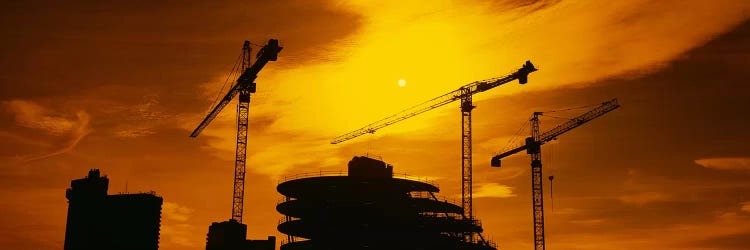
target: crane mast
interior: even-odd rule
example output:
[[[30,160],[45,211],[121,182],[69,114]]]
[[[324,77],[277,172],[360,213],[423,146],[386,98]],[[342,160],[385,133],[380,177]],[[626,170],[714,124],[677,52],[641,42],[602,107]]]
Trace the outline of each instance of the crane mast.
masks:
[[[539,116],[543,116],[543,112],[534,112],[531,120],[531,137],[526,138],[524,145],[519,146],[495,156],[491,160],[492,167],[500,167],[502,158],[506,157],[525,150],[531,156],[532,188],[532,209],[534,224],[534,242],[535,250],[545,250],[544,218],[543,195],[543,188],[542,184],[543,180],[541,154],[541,145],[554,139],[558,136],[620,107],[616,99],[611,100],[603,103],[599,106],[552,129],[543,133],[539,132]]]
[[[532,187],[532,203],[534,223],[534,238],[535,250],[545,250],[544,237],[544,221],[543,198],[543,190],[542,181],[543,175],[542,170],[540,134],[539,129],[539,121],[538,116],[542,114],[539,112],[535,112],[531,124],[531,140],[531,144],[528,151],[531,157]]]
[[[244,81],[238,81],[239,88],[239,92],[237,108],[237,124],[235,160],[233,190],[232,219],[241,223],[242,219],[244,204],[244,187],[246,167],[247,129],[248,127],[249,105],[250,101],[250,94],[255,92],[255,83]],[[250,66],[251,52],[249,41],[246,41],[243,46],[242,63],[241,68],[244,72]]]
[[[190,135],[192,137],[197,137],[208,125],[235,96],[239,95],[237,107],[237,123],[236,144],[233,193],[232,214],[232,220],[242,223],[242,219],[244,203],[244,191],[246,160],[247,135],[248,127],[249,107],[251,96],[256,90],[256,83],[254,82],[259,72],[265,65],[268,61],[276,61],[278,54],[282,48],[278,46],[278,40],[274,39],[270,39],[267,45],[263,46],[256,56],[256,61],[251,66],[251,49],[249,40],[244,42],[241,56],[242,58],[240,68],[242,72],[235,83],[228,92],[203,120]]]
[[[524,84],[528,82],[528,75],[537,70],[530,61],[527,61],[521,68],[506,76],[473,82],[465,85],[455,90],[427,101],[411,107],[398,113],[367,125],[361,128],[335,138],[331,142],[331,144],[337,144],[357,137],[365,134],[372,133],[382,128],[455,101],[461,101],[462,126],[462,207],[464,211],[464,217],[471,219],[473,218],[472,209],[472,159],[471,112],[475,107],[472,102],[472,96],[512,81],[518,80],[520,84]]]
[[[473,186],[472,179],[473,181],[472,172],[472,147],[471,112],[475,107],[472,102],[472,96],[470,93],[470,89],[462,88],[461,104],[462,122],[462,183],[462,207],[465,218],[473,219]]]

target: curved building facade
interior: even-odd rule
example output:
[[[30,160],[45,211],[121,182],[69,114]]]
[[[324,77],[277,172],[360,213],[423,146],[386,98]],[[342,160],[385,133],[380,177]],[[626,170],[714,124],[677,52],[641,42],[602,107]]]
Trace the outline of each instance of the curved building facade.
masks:
[[[479,221],[463,218],[462,208],[455,203],[439,199],[434,194],[440,191],[436,184],[411,178],[406,178],[393,175],[393,168],[385,162],[365,157],[355,157],[349,162],[347,175],[331,175],[321,174],[305,176],[284,181],[277,186],[277,190],[286,198],[277,205],[277,211],[286,216],[277,227],[279,231],[287,235],[287,240],[282,242],[280,250],[367,249],[373,250],[380,249],[462,249],[495,250],[494,245],[471,236],[480,234],[483,230]]]

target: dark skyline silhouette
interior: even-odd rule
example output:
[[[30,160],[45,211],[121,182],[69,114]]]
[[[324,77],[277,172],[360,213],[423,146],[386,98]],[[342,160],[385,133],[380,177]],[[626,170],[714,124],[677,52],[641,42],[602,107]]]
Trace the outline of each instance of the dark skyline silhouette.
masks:
[[[71,180],[71,188],[66,190],[66,197],[68,201],[68,213],[67,217],[64,250],[98,250],[102,249],[119,250],[157,250],[159,246],[159,235],[161,220],[161,208],[163,199],[153,193],[115,194],[111,195],[107,194],[109,179],[101,174],[99,169],[91,169],[86,178]]]

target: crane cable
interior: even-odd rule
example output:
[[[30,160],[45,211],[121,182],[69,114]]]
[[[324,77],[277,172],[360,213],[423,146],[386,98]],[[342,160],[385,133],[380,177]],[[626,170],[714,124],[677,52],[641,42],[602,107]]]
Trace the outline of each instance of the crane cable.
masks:
[[[244,51],[242,51],[238,56],[232,68],[224,81],[222,87],[217,94],[217,95],[214,100],[209,106],[206,112],[210,112],[212,108],[218,101],[227,85],[230,81],[231,78],[233,82],[234,80],[235,79],[231,77],[237,74],[237,77],[241,74],[243,69],[240,69],[239,66],[242,60],[243,55]],[[258,48],[262,48],[263,46],[264,45],[259,45],[248,41],[249,44]]]
[[[528,128],[528,124],[531,120],[527,120],[511,137],[506,145],[502,150],[503,152],[511,149],[518,141],[520,137],[521,139],[521,134]],[[568,120],[572,120],[572,118],[562,117],[549,115],[544,113],[552,113],[568,111],[587,108],[597,106],[600,104],[590,104],[587,105],[576,107],[541,112],[541,115],[552,118],[563,119]]]
[[[226,87],[232,78],[233,75],[239,75],[237,74],[240,70],[239,65],[242,59],[242,53],[240,53],[240,54],[236,60],[230,72],[227,76],[223,83],[222,87],[217,94],[214,100],[208,107],[207,112],[210,112],[212,108],[218,101],[222,95],[223,91]]]
[[[509,139],[505,146],[503,147],[501,151],[504,152],[514,147],[517,143],[521,137],[521,136],[525,131],[528,127],[530,120],[528,120],[522,124],[517,130]]]
[[[548,113],[564,112],[567,111],[589,108],[601,105],[602,104],[590,104],[588,105],[574,107],[562,109],[540,112],[541,117],[542,116],[559,119],[566,120],[573,120],[573,118],[567,117],[555,116],[547,114]]]
[[[541,116],[552,118],[560,119],[565,120],[572,120],[572,118],[566,117],[555,116],[543,114]]]
[[[249,44],[258,48],[261,48],[265,45],[260,45],[253,43],[249,41],[248,42]]]
[[[552,174],[548,176],[549,181],[550,199],[550,215],[554,215],[554,205],[553,186],[554,172],[554,168],[550,167],[550,172],[552,172]],[[551,166],[552,166],[554,148],[554,144],[550,143],[549,152],[548,158],[549,160],[547,164]],[[548,244],[550,237],[550,233],[544,232],[548,235],[545,236]]]
[[[550,182],[550,203],[551,213],[554,214],[554,204],[553,187],[552,183],[554,178],[554,168],[552,163],[554,158],[553,159],[554,151],[554,144],[550,143],[549,146],[548,163],[551,174],[548,178]]]
[[[597,106],[602,105],[599,103],[597,104],[590,104],[582,106],[568,108],[555,110],[545,111],[541,113],[551,113],[567,111],[575,110],[580,109],[588,108]]]

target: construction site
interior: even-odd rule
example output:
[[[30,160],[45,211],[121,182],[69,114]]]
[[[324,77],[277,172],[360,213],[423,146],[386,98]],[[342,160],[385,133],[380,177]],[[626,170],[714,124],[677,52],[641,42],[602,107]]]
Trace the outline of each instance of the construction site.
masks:
[[[0,205],[0,250],[635,250],[666,249],[695,250],[750,250],[750,83],[750,0],[610,1],[517,0],[443,1],[347,1],[325,0],[250,1],[40,1],[2,1],[3,37],[0,55]]]
[[[426,112],[457,102],[461,121],[460,142],[460,175],[451,181],[460,181],[461,198],[455,201],[435,195],[441,191],[437,183],[421,178],[394,173],[394,167],[381,159],[356,156],[348,163],[348,171],[322,172],[294,175],[279,182],[277,190],[284,198],[275,208],[283,217],[277,228],[279,232],[286,235],[278,245],[283,250],[366,249],[442,250],[454,249],[477,250],[497,250],[499,245],[486,237],[480,220],[474,216],[473,192],[472,111],[475,107],[472,96],[515,81],[526,85],[529,81],[529,75],[538,69],[528,60],[518,68],[505,75],[462,85],[456,89],[334,138],[330,143],[339,144],[376,131]],[[225,107],[236,99],[236,138],[231,215],[227,221],[213,222],[207,229],[205,250],[273,250],[277,248],[276,236],[272,233],[265,239],[247,239],[248,226],[243,223],[248,139],[250,100],[257,89],[255,81],[259,73],[268,62],[276,61],[282,49],[278,40],[271,39],[264,45],[257,45],[245,40],[237,64],[229,75],[233,77],[229,88],[189,136],[196,137],[214,120]],[[595,106],[587,112],[566,121],[547,131],[540,131],[540,118],[545,112],[535,112],[524,126],[528,126],[531,134],[518,145],[512,145],[490,160],[493,167],[501,167],[501,159],[523,151],[531,156],[531,215],[534,232],[533,241],[535,250],[545,250],[543,178],[541,146],[567,132],[620,107],[616,98]],[[68,230],[65,249],[88,249],[93,246],[122,243],[127,241],[100,237],[104,231],[89,231],[97,222],[90,217],[101,204],[100,199],[108,197],[110,204],[120,199],[106,195],[107,179],[99,176],[98,170],[93,170],[86,179],[73,181],[67,196],[70,200]],[[156,227],[141,237],[151,239],[143,241],[152,249],[158,248],[159,226],[157,212]],[[256,55],[252,53],[252,46],[260,47]],[[161,198],[153,198],[161,204]]]
[[[498,249],[495,243],[485,239],[480,221],[474,217],[472,172],[472,124],[473,96],[514,81],[523,84],[529,83],[529,75],[538,69],[527,60],[521,67],[504,76],[472,82],[445,94],[426,101],[333,139],[330,144],[338,144],[378,130],[453,102],[458,102],[461,118],[461,180],[461,202],[449,202],[434,195],[440,191],[437,184],[411,178],[400,178],[393,173],[393,167],[381,160],[356,156],[348,163],[348,172],[304,174],[285,179],[276,188],[285,199],[277,205],[276,210],[284,216],[278,226],[278,231],[288,236],[280,244],[281,250],[327,249]],[[197,137],[237,95],[237,121],[232,215],[229,221],[214,223],[209,227],[206,250],[243,249],[275,249],[275,236],[270,236],[265,240],[246,240],[247,226],[241,222],[244,208],[248,122],[251,95],[256,92],[255,79],[262,68],[270,61],[276,61],[281,50],[278,40],[270,39],[257,53],[253,62],[251,42],[244,43],[238,64],[229,75],[236,77],[226,94],[216,103],[190,136]],[[522,144],[493,157],[491,162],[493,167],[500,167],[500,159],[524,151],[531,156],[533,239],[535,250],[545,250],[541,146],[568,131],[620,107],[617,100],[613,99],[544,133],[540,131],[539,118],[544,112],[535,112],[529,121],[531,133]]]

